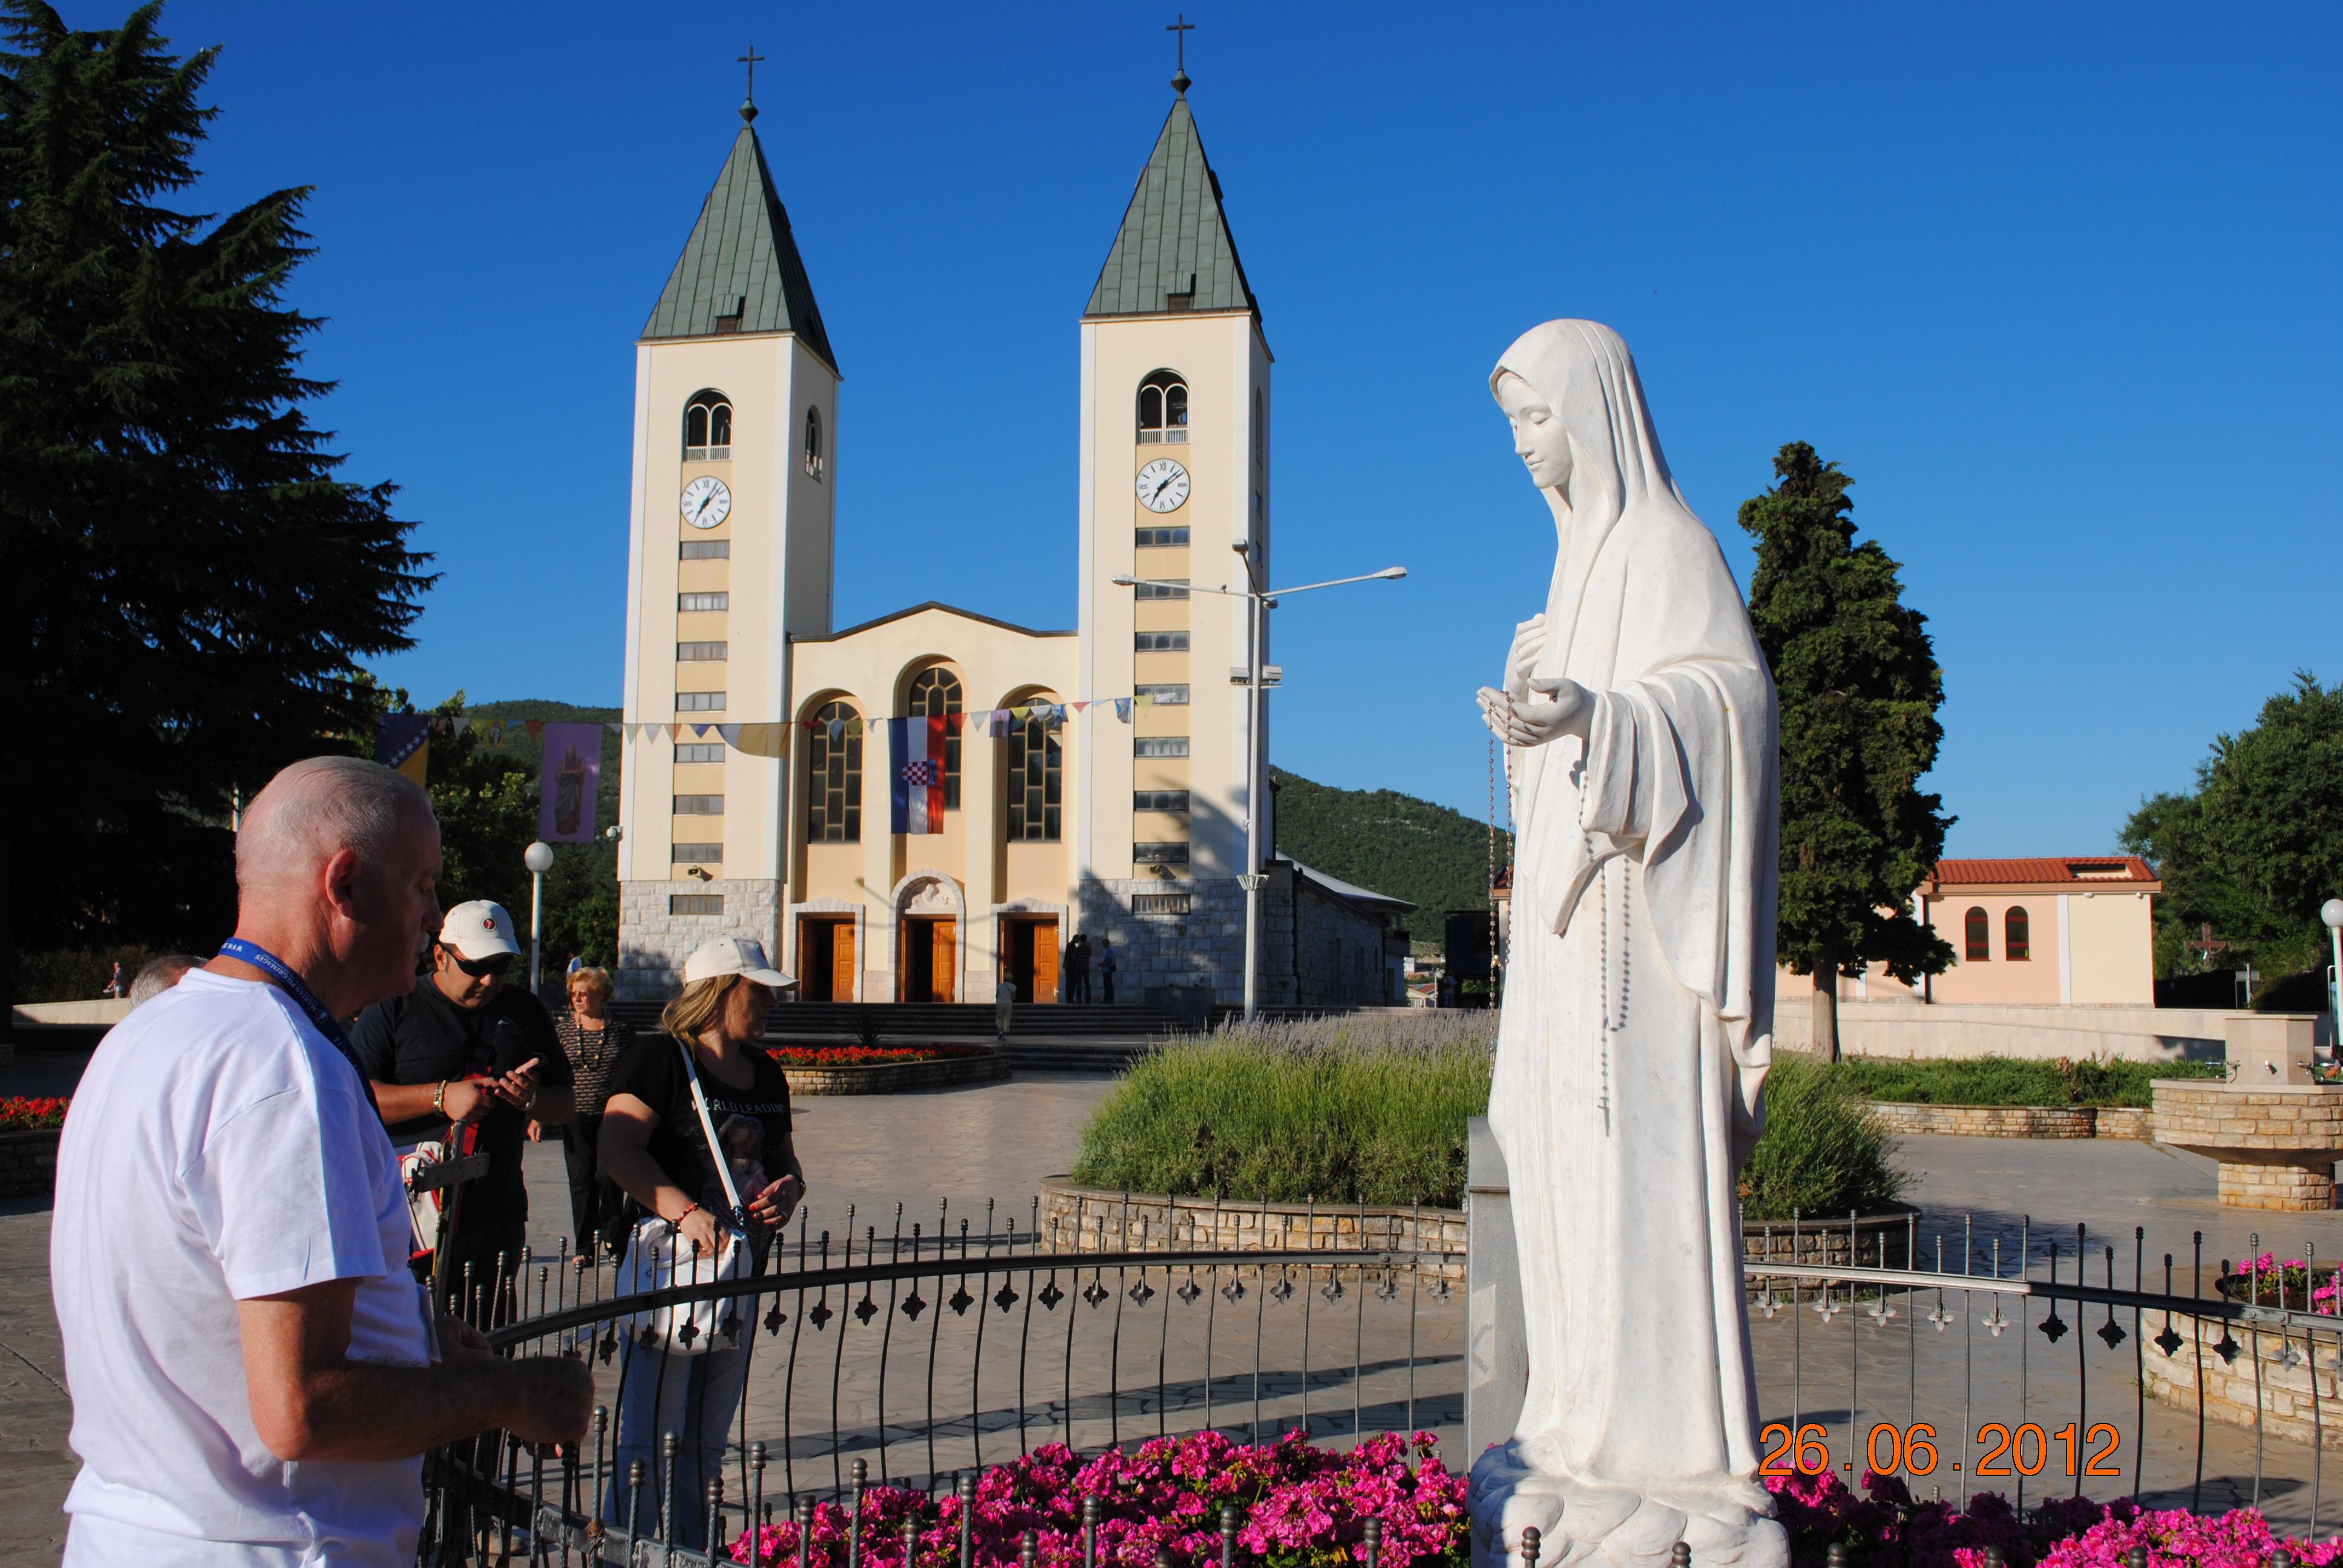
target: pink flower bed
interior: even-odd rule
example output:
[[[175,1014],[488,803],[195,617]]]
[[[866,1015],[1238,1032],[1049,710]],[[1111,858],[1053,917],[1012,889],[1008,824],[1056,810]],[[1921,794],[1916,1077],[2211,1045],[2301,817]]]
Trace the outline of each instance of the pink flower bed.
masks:
[[[1244,1520],[1237,1541],[1245,1561],[1282,1568],[1316,1568],[1364,1558],[1364,1523],[1372,1516],[1383,1523],[1379,1563],[1396,1568],[1420,1563],[1463,1563],[1467,1560],[1466,1477],[1445,1470],[1430,1434],[1376,1437],[1353,1451],[1318,1450],[1295,1432],[1275,1444],[1245,1445],[1213,1432],[1081,1459],[1063,1444],[1049,1444],[1026,1458],[983,1472],[976,1496],[971,1534],[979,1568],[1014,1568],[1023,1532],[1035,1531],[1042,1568],[1073,1568],[1081,1562],[1081,1512],[1085,1498],[1100,1499],[1100,1563],[1124,1568],[1151,1568],[1158,1547],[1168,1547],[1182,1562],[1218,1561],[1221,1510],[1233,1503]],[[960,1499],[875,1485],[863,1493],[860,1520],[861,1568],[946,1568],[958,1563]],[[812,1534],[816,1563],[841,1563],[848,1522],[844,1507],[819,1503]],[[757,1553],[759,1563],[791,1568],[799,1562],[798,1528],[793,1520],[761,1528]],[[905,1564],[902,1528],[908,1520],[920,1526],[916,1563]],[[745,1533],[729,1548],[735,1562],[749,1561],[749,1538]]]
[[[2216,1515],[2198,1515],[2184,1510],[2142,1511],[2127,1499],[2104,1505],[2087,1498],[2054,1497],[2020,1517],[1999,1493],[1973,1493],[1965,1509],[1947,1502],[1916,1503],[1901,1477],[1865,1473],[1859,1497],[1833,1474],[1766,1479],[1789,1536],[1794,1568],[1823,1568],[1830,1545],[1847,1545],[1850,1568],[1985,1568],[1986,1549],[1999,1548],[2006,1563],[2036,1563],[2042,1568],[2125,1568],[2135,1543],[2147,1547],[2150,1568],[2263,1568],[2269,1553],[2283,1547],[2303,1568],[2327,1568],[2343,1554],[2343,1538],[2312,1543],[2276,1536],[2258,1511],[2244,1508]]]

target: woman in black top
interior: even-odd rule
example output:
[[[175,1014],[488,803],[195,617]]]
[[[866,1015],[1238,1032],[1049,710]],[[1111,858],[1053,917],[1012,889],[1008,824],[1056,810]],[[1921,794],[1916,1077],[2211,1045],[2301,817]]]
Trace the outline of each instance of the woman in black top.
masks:
[[[786,1074],[759,1045],[775,992],[795,983],[769,967],[760,943],[727,936],[701,947],[686,961],[684,993],[661,1014],[662,1034],[639,1040],[618,1062],[609,1080],[598,1146],[600,1168],[641,1210],[673,1226],[697,1256],[713,1255],[734,1223],[716,1166],[727,1151],[709,1149],[690,1090],[689,1055],[719,1139],[741,1146],[734,1183],[745,1210],[752,1257],[804,1197],[805,1182],[790,1134]],[[677,1521],[684,1543],[700,1550],[706,1483],[719,1472],[728,1433],[745,1384],[748,1353],[744,1345],[676,1358],[628,1341],[625,1350],[612,1490],[605,1518],[623,1522],[630,1506],[626,1478],[630,1462],[639,1458],[653,1479],[662,1471],[657,1445],[670,1432],[680,1440],[673,1477]],[[657,1498],[645,1497],[642,1515],[657,1518]]]
[[[575,1110],[568,1124],[558,1130],[564,1141],[578,1261],[585,1266],[608,1244],[616,1245],[621,1238],[623,1200],[598,1167],[598,1137],[608,1081],[615,1065],[637,1039],[633,1028],[606,1012],[614,988],[608,970],[580,966],[568,975],[568,1012],[554,1017],[554,1028],[571,1070]]]

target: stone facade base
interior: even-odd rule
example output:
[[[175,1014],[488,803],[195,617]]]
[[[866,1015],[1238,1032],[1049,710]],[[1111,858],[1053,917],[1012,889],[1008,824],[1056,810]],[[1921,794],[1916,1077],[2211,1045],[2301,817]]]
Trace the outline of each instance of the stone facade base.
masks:
[[[2343,1378],[2323,1344],[2314,1348],[2306,1333],[2254,1329],[2242,1322],[2171,1314],[2168,1325],[2182,1342],[2168,1358],[2154,1341],[2165,1332],[2167,1315],[2152,1309],[2140,1314],[2139,1331],[2149,1339],[2141,1365],[2146,1390],[2156,1399],[2184,1410],[2197,1409],[2200,1361],[2206,1417],[2229,1425],[2250,1428],[2256,1424],[2258,1381],[2263,1433],[2285,1441],[2343,1450]],[[2217,1349],[2226,1334],[2234,1355],[2226,1358]]]
[[[772,879],[720,879],[707,882],[686,879],[620,882],[619,956],[615,980],[618,1000],[650,1000],[669,998],[679,990],[683,960],[699,946],[719,934],[745,933],[765,943],[769,956],[779,962],[779,881]],[[721,898],[721,913],[679,912],[678,899]]]
[[[0,1132],[0,1197],[48,1196],[54,1193],[60,1129],[43,1129]]]
[[[2325,1211],[2336,1208],[2336,1189],[2332,1160],[2314,1165],[2223,1162],[2218,1169],[2218,1201],[2226,1206],[2278,1211]]]

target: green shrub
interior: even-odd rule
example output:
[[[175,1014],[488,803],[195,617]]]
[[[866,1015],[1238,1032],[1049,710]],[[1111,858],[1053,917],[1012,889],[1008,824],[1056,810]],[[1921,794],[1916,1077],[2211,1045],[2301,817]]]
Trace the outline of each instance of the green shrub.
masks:
[[[35,950],[18,952],[15,1001],[25,1003],[100,999],[116,960],[121,963],[126,981],[160,951],[139,945],[106,949]]]
[[[1896,1102],[2002,1106],[2149,1106],[2151,1083],[2157,1078],[2219,1077],[2225,1071],[2220,1064],[2187,1062],[2150,1063],[2092,1059],[2046,1060],[1990,1057],[1941,1060],[1905,1060],[1849,1057],[1829,1069],[1859,1098]]]
[[[1795,1211],[1808,1216],[1843,1216],[1851,1211],[1873,1214],[1897,1203],[1910,1178],[1892,1161],[1896,1142],[1850,1085],[1850,1076],[1798,1055],[1777,1054],[1764,1086],[1765,1130],[1740,1177],[1739,1191],[1745,1221],[1788,1221]]]
[[[1072,1176],[1080,1183],[1116,1190],[1253,1201],[1461,1205],[1467,1119],[1486,1111],[1496,1017],[1489,1012],[1437,1011],[1403,1017],[1366,1015],[1231,1030],[1174,1042],[1135,1063],[1090,1120]]]

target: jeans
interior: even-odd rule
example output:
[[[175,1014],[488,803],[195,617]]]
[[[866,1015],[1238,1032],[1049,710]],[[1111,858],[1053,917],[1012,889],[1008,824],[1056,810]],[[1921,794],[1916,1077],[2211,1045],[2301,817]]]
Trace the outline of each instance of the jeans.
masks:
[[[648,1350],[630,1340],[624,1347],[611,1486],[602,1517],[609,1523],[625,1526],[631,1503],[628,1467],[637,1459],[644,1462],[646,1480],[637,1527],[647,1538],[659,1539],[663,1437],[672,1432],[679,1440],[673,1478],[676,1513],[672,1539],[693,1550],[705,1550],[707,1483],[721,1475],[724,1454],[745,1386],[749,1359],[747,1348],[718,1350],[696,1356],[671,1355],[657,1349]]]
[[[996,1022],[996,1035],[1004,1036],[1009,1032],[1012,1020],[1013,1002],[996,1002],[995,1010]]]
[[[598,1171],[598,1143],[602,1117],[580,1115],[558,1131],[564,1141],[575,1245],[578,1256],[599,1256],[603,1238],[615,1243],[623,1229],[624,1196]]]

